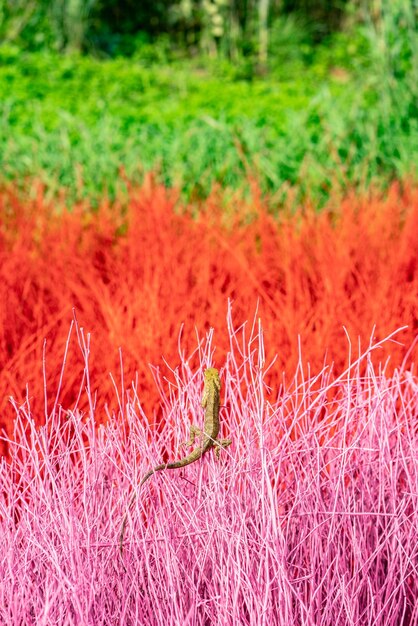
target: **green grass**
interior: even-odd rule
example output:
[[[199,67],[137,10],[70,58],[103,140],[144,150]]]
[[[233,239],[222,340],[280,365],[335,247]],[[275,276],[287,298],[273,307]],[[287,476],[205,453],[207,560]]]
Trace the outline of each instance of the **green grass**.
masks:
[[[146,170],[156,170],[163,183],[180,186],[186,197],[196,199],[207,195],[214,183],[233,188],[244,187],[250,173],[256,176],[263,190],[280,199],[293,187],[298,201],[308,195],[321,204],[335,188],[367,186],[372,181],[383,184],[395,177],[401,178],[416,172],[418,160],[418,111],[415,67],[409,58],[402,76],[396,76],[391,56],[383,63],[363,53],[368,40],[362,35],[359,47],[343,36],[318,50],[307,66],[299,60],[284,65],[266,77],[242,81],[238,67],[196,61],[149,64],[137,58],[100,60],[90,57],[60,56],[51,52],[24,53],[13,47],[0,48],[0,166],[2,178],[21,180],[34,177],[42,178],[52,195],[64,186],[73,200],[81,196],[97,197],[106,192],[113,196],[123,184],[119,173],[122,167],[131,180],[140,180]]]

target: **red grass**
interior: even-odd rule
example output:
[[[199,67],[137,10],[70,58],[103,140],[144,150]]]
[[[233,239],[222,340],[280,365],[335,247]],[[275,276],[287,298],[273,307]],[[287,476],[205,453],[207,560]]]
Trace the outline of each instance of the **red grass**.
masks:
[[[145,483],[133,508],[126,534],[125,557],[126,572],[119,558],[118,538],[127,503],[142,474],[167,453],[173,457],[180,441],[184,441],[190,421],[201,422],[202,371],[211,363],[211,335],[197,350],[198,369],[193,373],[185,356],[172,378],[170,389],[154,369],[164,411],[159,434],[150,428],[135,388],[120,396],[120,410],[98,429],[91,391],[82,389],[80,402],[68,412],[56,407],[42,427],[35,427],[40,414],[34,413],[29,400],[15,409],[17,418],[8,461],[1,459],[0,481],[0,622],[11,626],[23,624],[52,625],[107,624],[262,626],[417,626],[418,579],[417,560],[418,490],[417,433],[418,381],[408,370],[395,370],[391,376],[376,364],[380,353],[373,345],[337,379],[325,368],[306,378],[300,362],[295,379],[267,391],[268,365],[265,361],[262,328],[256,325],[236,332],[228,320],[230,348],[221,372],[223,388],[222,436],[232,436],[233,442],[217,461],[211,453],[182,471],[162,472]],[[80,357],[88,380],[89,366],[96,367],[78,328]],[[84,417],[78,411],[81,403],[92,408]]]
[[[228,298],[232,298],[235,324],[253,316],[258,301],[269,351],[279,356],[270,373],[271,381],[283,370],[293,375],[299,358],[298,334],[304,362],[318,370],[326,353],[328,362],[334,361],[336,373],[346,365],[347,342],[343,324],[354,341],[358,336],[365,345],[375,324],[377,339],[406,323],[409,329],[399,337],[403,344],[382,348],[382,360],[390,354],[392,367],[400,364],[418,329],[418,189],[407,186],[402,190],[395,184],[385,199],[372,195],[362,199],[350,196],[338,206],[318,214],[308,208],[293,216],[271,217],[256,193],[249,203],[231,200],[227,211],[218,197],[210,198],[196,220],[188,210],[179,210],[174,195],[149,181],[140,189],[130,191],[126,206],[109,206],[105,201],[96,213],[83,206],[58,214],[39,191],[37,197],[21,199],[11,189],[0,192],[0,420],[10,430],[13,415],[8,396],[24,401],[27,382],[34,399],[36,419],[40,421],[44,383],[42,371],[43,340],[47,341],[46,374],[51,403],[55,402],[68,325],[75,307],[79,324],[90,329],[94,337],[90,368],[91,389],[101,388],[96,420],[105,421],[104,404],[114,398],[109,371],[116,375],[120,368],[118,347],[122,347],[126,386],[138,375],[138,390],[148,417],[160,411],[148,363],[161,362],[161,355],[172,364],[178,362],[178,334],[183,323],[182,344],[187,353],[195,343],[195,326],[201,334],[211,326],[216,330],[218,359],[221,363],[231,342],[224,323]],[[84,367],[75,340],[70,340],[66,369],[58,401],[68,407],[76,400]],[[414,347],[408,361],[417,358]]]

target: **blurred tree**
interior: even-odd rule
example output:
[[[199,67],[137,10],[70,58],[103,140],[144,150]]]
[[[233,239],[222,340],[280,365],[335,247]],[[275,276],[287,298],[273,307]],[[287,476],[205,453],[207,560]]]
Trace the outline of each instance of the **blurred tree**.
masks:
[[[57,42],[59,49],[69,51],[76,51],[81,52],[86,42],[86,38],[90,23],[90,17],[95,5],[97,4],[97,0],[54,0],[49,3],[49,11]]]
[[[270,0],[259,0],[259,61],[261,66],[266,66],[267,62],[268,52],[268,21],[270,4]]]
[[[27,25],[31,18],[37,7],[37,4],[35,0],[0,0],[0,42],[13,42],[18,38]]]
[[[285,13],[298,13],[311,27],[316,40],[318,41],[331,32],[339,29],[342,23],[347,8],[352,2],[352,0],[283,0],[282,4],[282,8]]]

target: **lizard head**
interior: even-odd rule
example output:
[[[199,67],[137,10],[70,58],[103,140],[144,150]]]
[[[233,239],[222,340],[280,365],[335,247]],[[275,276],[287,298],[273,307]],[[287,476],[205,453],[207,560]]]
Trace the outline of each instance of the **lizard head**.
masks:
[[[212,384],[219,390],[220,390],[221,386],[221,384],[219,376],[219,371],[215,368],[207,368],[204,373],[205,385]]]

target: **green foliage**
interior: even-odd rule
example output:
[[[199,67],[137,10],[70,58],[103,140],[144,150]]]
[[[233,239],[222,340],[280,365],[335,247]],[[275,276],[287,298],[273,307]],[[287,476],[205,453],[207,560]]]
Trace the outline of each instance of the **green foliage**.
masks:
[[[312,47],[308,31],[292,18],[278,22],[272,29],[269,75],[260,76],[252,57],[240,57],[234,62],[200,56],[188,61],[166,61],[168,50],[143,40],[133,46],[130,58],[99,59],[68,52],[65,56],[50,52],[23,53],[19,47],[10,43],[0,47],[0,166],[3,178],[41,177],[53,194],[62,186],[70,189],[73,197],[118,193],[121,167],[131,179],[140,179],[145,171],[155,169],[164,183],[178,185],[188,197],[197,198],[207,195],[214,183],[233,188],[244,186],[250,174],[257,177],[263,190],[280,199],[294,188],[297,202],[309,194],[322,204],[332,189],[366,185],[373,181],[380,183],[417,172],[418,150],[418,59],[415,14],[407,10],[404,0],[396,0],[377,23],[360,24],[349,34],[340,33],[328,38],[322,46]]]
[[[313,47],[311,34],[305,23],[299,18],[293,15],[277,17],[271,26],[269,38],[269,69],[273,72],[283,73],[288,67],[293,71],[297,68],[302,71],[307,63],[311,62],[316,53]]]

